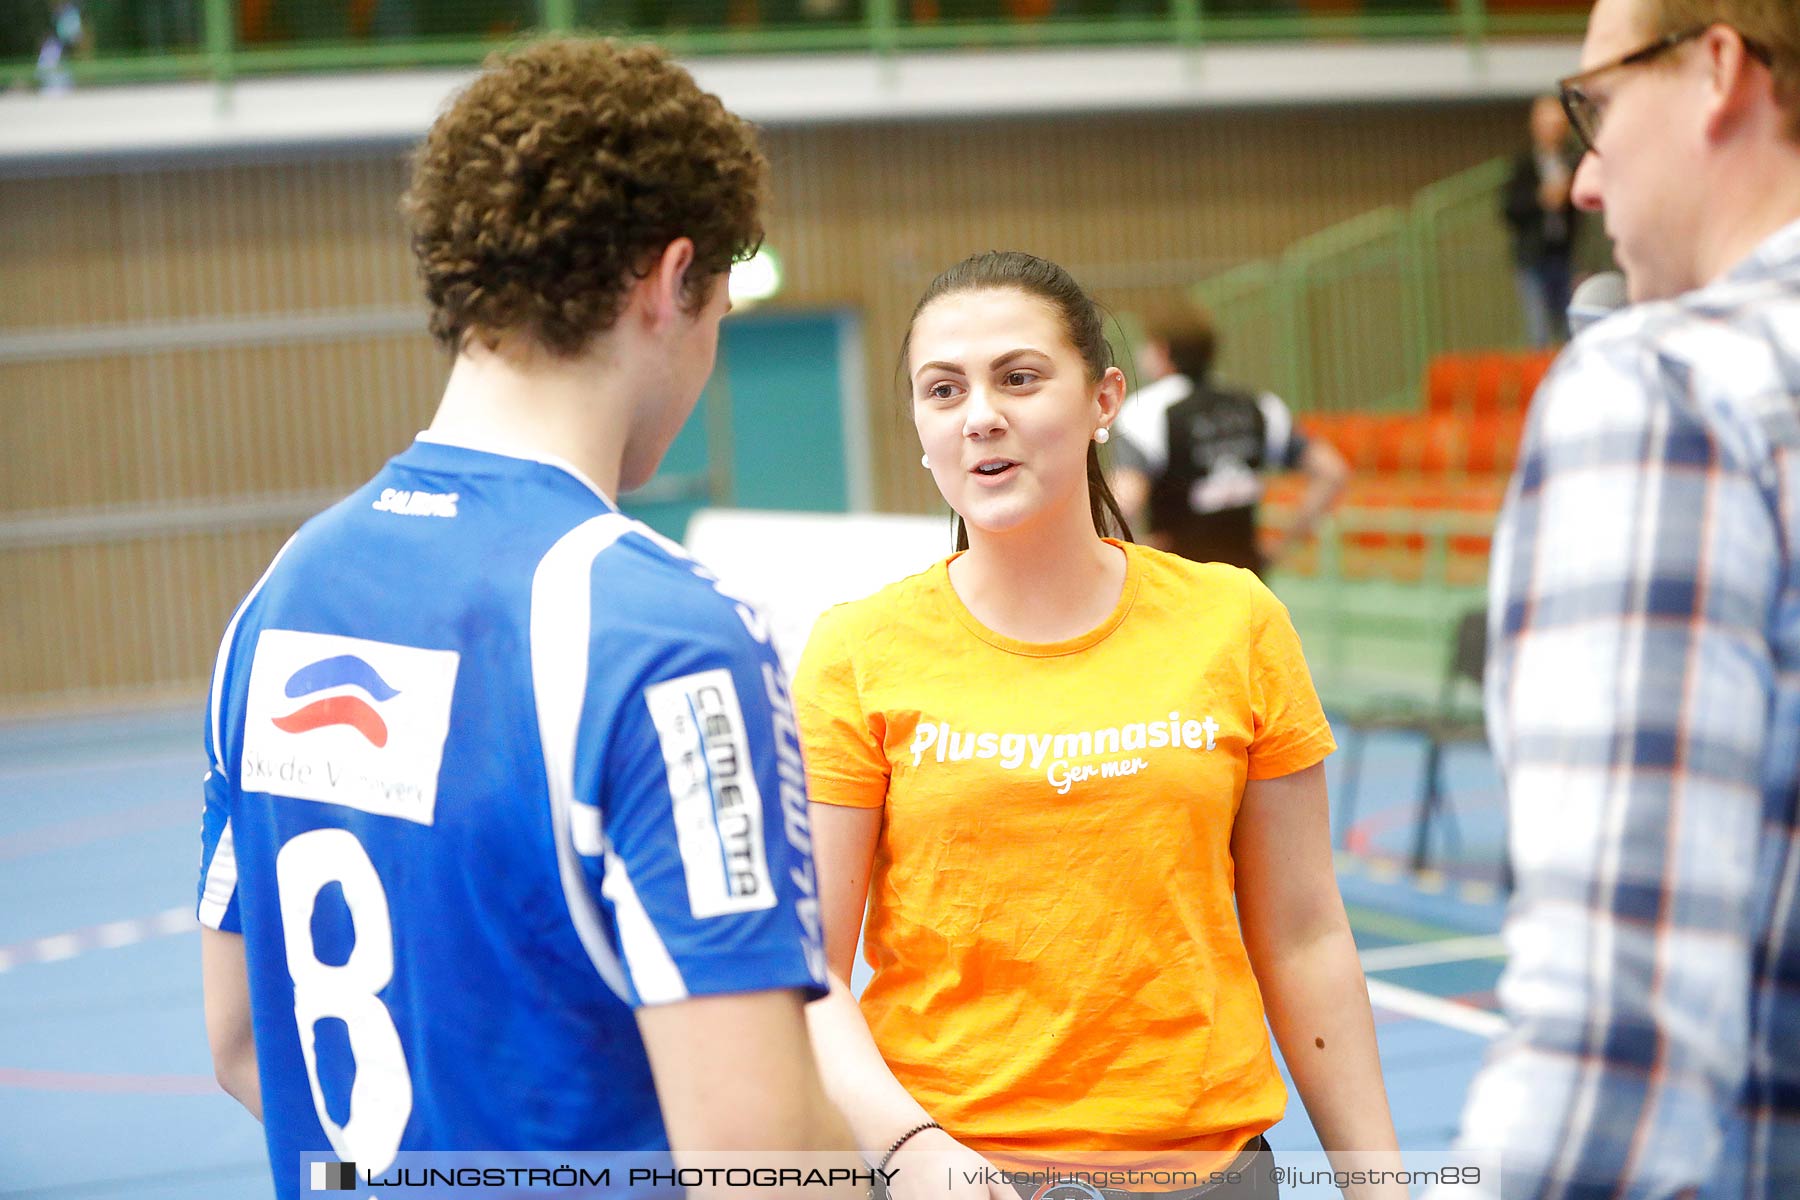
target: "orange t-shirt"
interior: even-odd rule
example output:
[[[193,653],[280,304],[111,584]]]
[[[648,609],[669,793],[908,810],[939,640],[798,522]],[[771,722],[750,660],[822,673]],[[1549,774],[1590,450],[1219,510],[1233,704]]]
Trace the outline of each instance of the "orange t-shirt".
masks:
[[[794,691],[813,801],[886,810],[873,866],[864,950],[875,973],[860,1002],[878,1046],[898,1079],[956,1138],[1002,1162],[1049,1161],[1074,1150],[1206,1156],[1234,1151],[1282,1117],[1287,1096],[1271,1055],[1263,1008],[1235,915],[1230,837],[1246,780],[1279,777],[1318,763],[1335,747],[1285,608],[1251,572],[1129,545],[1121,601],[1100,627],[1067,642],[1031,645],[984,628],[955,596],[946,562],[821,617],[798,668]]]

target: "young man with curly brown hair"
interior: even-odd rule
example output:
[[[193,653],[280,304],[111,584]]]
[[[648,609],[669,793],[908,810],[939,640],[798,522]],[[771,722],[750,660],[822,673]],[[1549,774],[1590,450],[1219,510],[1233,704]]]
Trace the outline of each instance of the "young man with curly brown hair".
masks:
[[[303,1165],[333,1155],[379,1177],[414,1150],[637,1151],[848,1149],[848,1135],[815,1074],[802,1005],[826,988],[805,793],[787,688],[763,622],[675,547],[618,512],[616,495],[647,480],[695,404],[713,363],[729,267],[757,247],[766,167],[751,131],[658,49],[575,40],[542,42],[498,59],[442,114],[419,152],[405,206],[436,334],[454,362],[432,426],[361,489],[299,530],[230,621],[209,702],[200,915],[208,1031],[221,1084],[264,1121],[278,1196],[298,1195]]]

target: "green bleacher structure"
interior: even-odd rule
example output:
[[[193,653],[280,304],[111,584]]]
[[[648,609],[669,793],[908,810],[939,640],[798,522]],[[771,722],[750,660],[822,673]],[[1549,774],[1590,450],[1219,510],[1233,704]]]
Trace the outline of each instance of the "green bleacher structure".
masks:
[[[682,55],[931,50],[966,47],[1204,44],[1256,41],[1444,39],[1464,42],[1475,53],[1487,39],[1579,35],[1589,7],[1587,0],[627,0],[148,0],[79,0],[85,28],[67,66],[76,85],[194,79],[224,83],[247,76],[310,71],[388,70],[401,67],[474,65],[507,41],[537,33],[585,30],[656,39]],[[37,56],[53,7],[42,0],[0,0],[0,89],[37,83]]]
[[[1270,580],[1295,616],[1326,703],[1349,718],[1435,704],[1459,618],[1483,604],[1492,532],[1513,467],[1528,405],[1556,352],[1527,349],[1497,200],[1510,164],[1499,158],[1425,188],[1407,206],[1379,209],[1307,237],[1278,258],[1248,262],[1194,286],[1192,296],[1209,310],[1220,333],[1222,379],[1275,390],[1292,406],[1303,429],[1337,447],[1354,470],[1343,504],[1309,546],[1282,547],[1305,484],[1295,476],[1273,481],[1265,499],[1264,528],[1272,549],[1285,549]]]

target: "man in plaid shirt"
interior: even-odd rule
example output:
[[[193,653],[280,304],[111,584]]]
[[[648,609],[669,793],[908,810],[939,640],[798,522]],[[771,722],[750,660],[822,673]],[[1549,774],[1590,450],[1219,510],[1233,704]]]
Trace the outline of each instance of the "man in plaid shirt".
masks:
[[[1800,407],[1800,0],[1598,0],[1591,17],[1580,73],[1563,83],[1563,100],[1588,151],[1575,178],[1576,203],[1604,213],[1634,303],[1578,337],[1539,391],[1496,541],[1491,586],[1490,732],[1506,783],[1517,888],[1504,935],[1510,960],[1499,991],[1513,1029],[1494,1049],[1468,1096],[1461,1145],[1501,1151],[1505,1197],[1800,1197]]]

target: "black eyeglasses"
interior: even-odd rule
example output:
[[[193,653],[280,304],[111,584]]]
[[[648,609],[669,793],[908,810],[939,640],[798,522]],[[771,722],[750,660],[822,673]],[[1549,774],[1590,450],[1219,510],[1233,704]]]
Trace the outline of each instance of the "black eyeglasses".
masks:
[[[1586,152],[1598,154],[1596,144],[1603,107],[1586,89],[1586,85],[1600,75],[1619,69],[1651,62],[1676,48],[1705,34],[1713,27],[1707,24],[1668,34],[1632,52],[1561,80],[1558,85],[1559,98],[1572,127]],[[1740,34],[1747,54],[1767,66],[1773,65],[1773,55],[1768,49]]]

